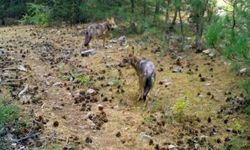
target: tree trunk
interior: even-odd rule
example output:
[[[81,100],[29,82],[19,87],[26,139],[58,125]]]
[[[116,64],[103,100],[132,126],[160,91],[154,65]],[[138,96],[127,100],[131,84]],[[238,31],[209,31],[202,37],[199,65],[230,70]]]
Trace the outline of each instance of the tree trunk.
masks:
[[[143,14],[145,18],[146,16],[146,0],[143,0]]]
[[[200,12],[196,13],[196,38],[195,42],[196,48],[196,52],[198,53],[202,51],[202,37],[203,33],[204,19],[204,15],[207,8],[208,2],[208,0],[206,0],[204,4],[204,6],[202,10]]]
[[[198,15],[196,17],[196,41],[195,39],[196,52],[201,52],[202,50],[202,41],[201,43],[202,37],[202,24],[201,17],[202,16]]]
[[[175,8],[175,10],[174,17],[170,26],[169,29],[173,29],[175,24],[176,24],[176,20],[178,12],[177,8]]]
[[[181,34],[182,38],[181,36],[181,51],[183,51],[184,43],[184,38],[183,25],[181,14],[181,10],[179,9],[178,8],[180,22]]]
[[[231,30],[233,35],[233,39],[235,35],[235,30],[234,32],[236,24],[235,12],[236,6],[236,3],[237,5],[236,1],[237,0],[233,1],[233,12],[232,17],[233,21]]]
[[[167,25],[169,18],[169,11],[171,0],[168,0],[166,8],[165,19]]]
[[[154,22],[158,21],[157,20],[158,14],[159,16],[160,8],[160,0],[156,0],[155,10],[154,17]]]
[[[135,0],[131,0],[131,13],[134,13],[135,5]]]

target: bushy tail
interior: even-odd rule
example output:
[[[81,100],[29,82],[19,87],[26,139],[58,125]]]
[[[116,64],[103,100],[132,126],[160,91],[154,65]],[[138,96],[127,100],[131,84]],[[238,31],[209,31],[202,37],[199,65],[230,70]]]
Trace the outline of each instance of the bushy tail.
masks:
[[[149,92],[152,88],[155,80],[155,74],[152,75],[148,77],[147,76],[146,82],[144,87],[143,100],[145,101],[147,96]]]
[[[85,30],[84,35],[85,37],[84,46],[88,46],[88,45],[92,38],[87,30],[86,32]]]

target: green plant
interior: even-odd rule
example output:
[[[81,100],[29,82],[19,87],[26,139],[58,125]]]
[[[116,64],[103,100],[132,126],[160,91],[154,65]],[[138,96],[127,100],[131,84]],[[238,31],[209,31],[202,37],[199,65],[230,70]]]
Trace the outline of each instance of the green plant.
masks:
[[[7,125],[11,125],[15,124],[19,116],[19,109],[15,106],[6,100],[6,98],[2,95],[0,95],[0,147],[4,149],[10,149],[10,144],[11,144],[8,140],[7,142],[5,135],[6,137],[5,126]]]
[[[247,106],[245,109],[245,113],[249,116],[250,116],[250,106]]]
[[[44,26],[48,26],[49,24],[49,18],[50,10],[49,8],[45,6],[40,4],[28,3],[28,9],[27,14],[23,16],[23,17],[20,21],[21,24],[31,24]]]
[[[154,119],[155,119],[151,114],[150,116],[146,116],[143,121],[144,124],[148,126],[152,125],[154,123]]]
[[[236,132],[241,132],[242,131],[242,127],[240,123],[236,121],[235,123],[234,121],[233,130]]]
[[[89,76],[85,75],[80,75],[76,77],[77,82],[78,81],[82,84],[86,86],[89,86],[90,82],[90,80]]]
[[[213,23],[209,26],[205,35],[205,38],[208,45],[213,47],[214,49],[216,45],[220,39],[222,31],[223,26],[221,25],[223,25],[221,21],[219,20]]]
[[[17,119],[19,115],[19,111],[17,107],[12,104],[10,104],[10,103],[6,101],[4,96],[0,95],[0,130],[5,124],[13,122]]]
[[[185,99],[181,99],[177,101],[173,107],[173,109],[172,107],[175,116],[178,121],[182,121],[182,120],[184,116],[184,112],[187,106],[187,101]]]
[[[238,136],[239,137],[234,137],[233,139],[226,143],[225,144],[222,148],[219,149],[221,150],[247,150],[246,145],[247,147],[247,144],[246,137]]]
[[[247,98],[250,99],[250,80],[248,80],[244,82],[242,86],[243,89],[246,94]]]

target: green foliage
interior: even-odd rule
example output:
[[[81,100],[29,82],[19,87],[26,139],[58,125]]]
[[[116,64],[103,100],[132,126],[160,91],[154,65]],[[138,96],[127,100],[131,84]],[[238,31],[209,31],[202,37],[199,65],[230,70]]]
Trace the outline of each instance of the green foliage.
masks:
[[[28,6],[28,11],[26,15],[20,20],[21,24],[31,24],[44,26],[48,26],[49,24],[49,15],[50,11],[47,7],[40,4],[29,3]]]
[[[5,125],[12,125],[16,123],[19,116],[19,109],[15,106],[12,104],[9,103],[11,102],[6,101],[6,98],[4,96],[0,95],[0,148],[5,149],[11,149],[10,147],[11,143],[10,142],[6,140],[5,135],[6,137],[5,129]]]
[[[19,111],[17,107],[9,103],[4,99],[6,98],[1,95],[0,96],[0,129],[6,124],[10,123],[14,121],[18,118],[19,114]]]
[[[175,116],[178,121],[182,121],[182,120],[184,116],[184,112],[187,106],[187,101],[185,99],[181,99],[177,101],[173,107],[173,109]]]
[[[235,62],[235,63],[239,63],[241,64],[250,66],[250,52],[249,43],[249,39],[247,35],[243,33],[242,32],[239,36],[235,35],[235,38],[226,46],[224,50],[224,54],[226,57],[227,58]]]
[[[221,150],[246,150],[248,149],[244,147],[247,145],[247,141],[246,141],[245,137],[239,137],[241,136],[237,137],[234,138],[230,141],[226,143],[225,144],[222,148],[219,149]]]
[[[244,111],[249,117],[250,115],[250,106],[247,106]]]
[[[22,16],[25,12],[26,10],[26,6],[25,1],[19,0],[14,0],[10,1],[4,0],[6,1],[2,0],[0,2],[0,18],[10,17],[14,18],[18,18],[18,19],[22,17]]]
[[[148,126],[152,125],[154,122],[155,118],[151,115],[150,116],[146,116],[143,121],[144,124]]]
[[[237,132],[241,132],[242,131],[242,127],[240,123],[236,121],[233,126],[233,130]]]
[[[250,80],[248,80],[244,82],[242,86],[243,89],[247,96],[247,98],[249,98],[250,100]]]
[[[214,47],[214,49],[216,45],[220,39],[223,26],[222,27],[222,22],[218,20],[219,21],[217,21],[213,23],[209,26],[205,35],[205,38],[208,45]]]
[[[82,84],[86,86],[89,86],[90,84],[90,80],[89,76],[85,75],[80,75],[76,77],[76,80],[80,82]]]

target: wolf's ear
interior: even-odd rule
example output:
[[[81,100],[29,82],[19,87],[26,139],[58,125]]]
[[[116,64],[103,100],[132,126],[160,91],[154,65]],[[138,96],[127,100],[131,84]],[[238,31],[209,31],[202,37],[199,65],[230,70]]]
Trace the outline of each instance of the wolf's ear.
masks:
[[[108,21],[108,22],[112,20],[109,16],[106,20]]]

